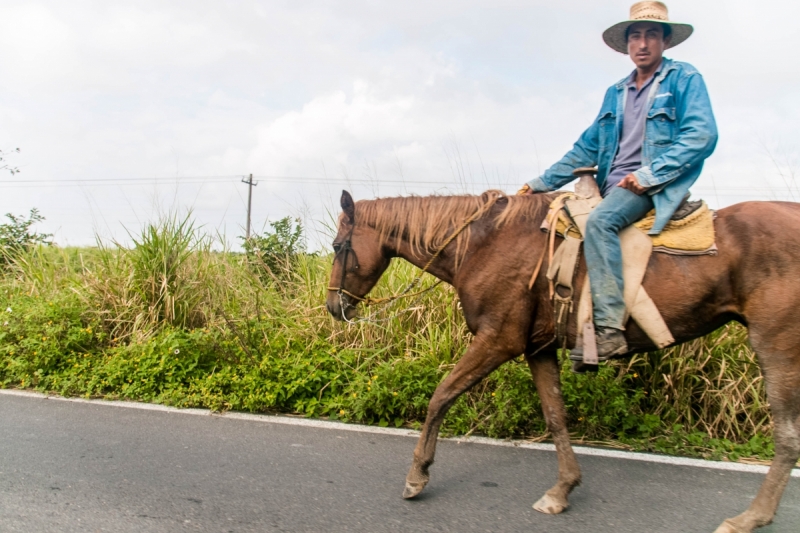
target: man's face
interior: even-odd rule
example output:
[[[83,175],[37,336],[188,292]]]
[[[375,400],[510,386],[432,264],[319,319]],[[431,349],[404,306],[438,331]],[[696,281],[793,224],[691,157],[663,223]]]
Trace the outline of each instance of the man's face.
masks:
[[[646,69],[658,65],[662,58],[663,52],[670,40],[671,36],[664,40],[663,27],[661,24],[652,22],[639,22],[630,26],[628,33],[628,51],[629,55],[637,67]]]

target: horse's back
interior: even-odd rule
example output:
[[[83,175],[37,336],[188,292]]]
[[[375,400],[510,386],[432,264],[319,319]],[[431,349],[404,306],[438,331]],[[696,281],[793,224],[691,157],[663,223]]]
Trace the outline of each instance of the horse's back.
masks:
[[[769,270],[776,266],[781,266],[780,270],[787,275],[790,271],[800,274],[800,210],[800,203],[777,201],[755,201],[736,204],[718,211],[715,223],[717,245],[721,257],[733,259],[741,267],[751,266],[755,273],[759,268]]]
[[[761,239],[771,237],[792,241],[800,238],[800,203],[780,201],[751,201],[735,204],[717,211],[716,227],[719,239],[733,238],[737,240],[745,239]],[[775,244],[769,241],[768,245]]]
[[[709,332],[734,318],[748,324],[770,317],[770,310],[787,310],[793,307],[800,308],[800,204],[788,202],[745,202],[718,210],[715,222],[717,256],[679,257],[662,254],[653,254],[644,285],[662,313],[676,339],[684,341]],[[687,321],[686,316],[693,316],[695,320]]]

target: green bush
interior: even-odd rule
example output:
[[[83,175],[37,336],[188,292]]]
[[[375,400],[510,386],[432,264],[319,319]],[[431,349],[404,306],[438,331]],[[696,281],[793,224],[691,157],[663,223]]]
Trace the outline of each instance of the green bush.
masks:
[[[242,239],[245,252],[253,267],[267,280],[269,275],[278,278],[286,277],[296,263],[298,256],[305,251],[302,226],[299,219],[293,219],[289,217],[285,217],[277,221],[269,223],[273,231],[268,230],[260,235],[253,235],[248,239]]]
[[[30,212],[27,218],[9,213],[5,215],[9,222],[0,224],[0,266],[6,266],[32,247],[38,245],[49,245],[52,235],[31,231],[34,225],[45,220],[34,207]]]

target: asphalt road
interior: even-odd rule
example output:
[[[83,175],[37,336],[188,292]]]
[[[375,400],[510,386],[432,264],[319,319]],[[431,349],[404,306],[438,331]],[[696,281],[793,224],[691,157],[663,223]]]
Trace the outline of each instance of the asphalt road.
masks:
[[[414,438],[282,425],[206,416],[198,416],[0,395],[0,532],[144,532],[201,531],[217,532],[334,531],[440,531],[477,532],[518,531],[551,533],[598,532],[712,532],[723,519],[744,510],[760,486],[762,475],[582,456],[584,484],[573,493],[571,509],[559,516],[539,515],[530,505],[555,482],[557,467],[553,452],[441,441],[430,484],[416,501],[401,500],[403,483],[415,442]],[[800,532],[800,479],[792,478],[774,524],[761,530],[765,533]]]

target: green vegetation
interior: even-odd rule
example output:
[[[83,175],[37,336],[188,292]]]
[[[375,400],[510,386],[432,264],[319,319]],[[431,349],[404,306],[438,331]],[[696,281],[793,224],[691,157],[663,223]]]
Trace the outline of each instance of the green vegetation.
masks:
[[[242,244],[249,261],[255,265],[256,271],[267,279],[291,273],[298,257],[305,251],[303,239],[303,230],[299,220],[293,222],[291,218],[287,217],[269,224],[274,231],[252,236],[248,239],[242,238]]]
[[[30,388],[59,394],[147,401],[179,406],[259,412],[286,412],[382,425],[417,427],[424,420],[428,398],[470,343],[453,290],[443,286],[387,310],[376,323],[343,324],[332,321],[324,307],[331,257],[303,253],[300,229],[288,219],[272,225],[272,231],[253,238],[246,254],[214,251],[210,238],[200,233],[190,219],[171,216],[145,228],[129,248],[102,245],[80,249],[36,245],[22,247],[0,274],[0,387]],[[657,352],[603,367],[597,376],[582,376],[563,371],[563,391],[575,440],[630,448],[717,458],[772,458],[773,450],[764,384],[743,328],[732,324],[703,339],[663,352]],[[547,438],[544,422],[527,366],[517,361],[505,365],[455,404],[442,429],[447,434],[483,434],[495,437]],[[380,295],[399,290],[416,274],[408,263],[395,262],[373,293]]]
[[[5,215],[9,222],[0,224],[0,267],[4,267],[32,247],[38,245],[49,245],[52,235],[37,233],[31,230],[33,225],[44,220],[36,209],[32,209],[27,218],[9,213]]]

